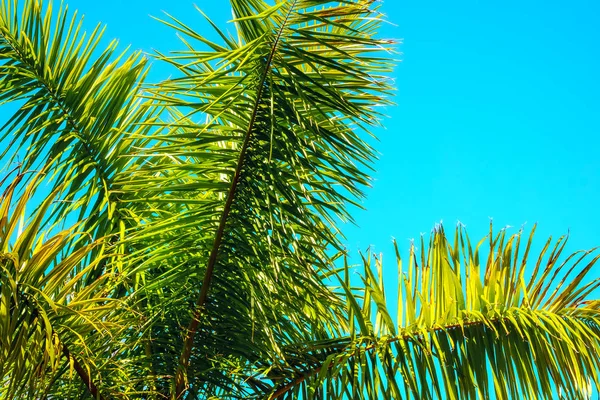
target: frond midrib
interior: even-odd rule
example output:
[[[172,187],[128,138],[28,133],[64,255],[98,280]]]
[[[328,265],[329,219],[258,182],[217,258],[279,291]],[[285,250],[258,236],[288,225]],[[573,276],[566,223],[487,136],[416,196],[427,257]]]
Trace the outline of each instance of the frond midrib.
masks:
[[[298,0],[293,0],[284,20],[278,30],[263,71],[262,71],[252,112],[242,146],[240,150],[236,167],[232,181],[220,219],[212,249],[210,253],[204,278],[202,284],[200,293],[195,305],[194,314],[189,326],[184,343],[176,385],[177,389],[176,391],[178,396],[184,391],[184,379],[183,375],[189,363],[193,347],[194,336],[198,329],[200,317],[202,314],[204,305],[207,299],[211,281],[224,234],[225,229],[236,195],[238,185],[242,177],[242,173],[253,132],[255,121],[256,121],[264,90],[264,86],[270,73],[273,60],[277,51],[290,16],[295,8]]]
[[[102,159],[95,156],[92,150],[92,142],[87,134],[79,126],[78,121],[74,118],[70,109],[60,98],[59,94],[51,86],[41,74],[39,74],[38,66],[30,62],[23,53],[18,45],[14,43],[14,38],[10,37],[2,28],[0,34],[13,51],[19,56],[18,61],[27,67],[28,71],[32,73],[41,86],[38,86],[49,94],[55,105],[59,107],[67,123],[80,140],[86,152],[87,157],[91,160],[100,180],[106,183],[110,183],[110,177],[105,173],[106,167]]]
[[[500,333],[493,328],[503,328],[505,323],[513,323],[514,319],[504,315],[500,315],[493,317],[484,319],[467,321],[461,323],[452,321],[447,324],[435,324],[430,327],[402,328],[403,333],[389,337],[363,337],[361,342],[357,346],[350,336],[339,340],[349,340],[350,343],[335,353],[334,357],[346,354],[345,362],[355,357],[360,353],[366,353],[375,351],[379,348],[386,347],[398,342],[422,339],[427,335],[431,336],[440,333],[446,333],[460,329],[464,333],[466,329],[479,328],[491,328],[499,335]],[[311,368],[308,368],[292,381],[277,387],[272,394],[267,395],[266,399],[271,400],[281,399],[289,392],[299,385],[321,373],[325,363],[325,361]],[[529,312],[545,314],[551,314],[566,320],[570,315],[561,314],[543,309],[534,309],[522,307],[514,307],[511,311],[515,313],[524,312]],[[570,318],[584,322],[589,322],[589,319],[579,316],[575,316],[571,315]],[[340,364],[337,360],[328,363],[328,368],[331,369]],[[518,333],[520,337],[525,340],[526,338],[522,333]]]

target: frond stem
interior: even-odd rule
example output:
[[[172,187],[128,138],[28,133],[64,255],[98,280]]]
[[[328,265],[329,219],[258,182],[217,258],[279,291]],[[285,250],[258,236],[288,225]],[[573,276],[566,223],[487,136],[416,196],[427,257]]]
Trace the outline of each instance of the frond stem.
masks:
[[[319,366],[311,370],[305,372],[294,380],[282,386],[273,393],[268,399],[271,400],[275,400],[282,397],[288,392],[298,385],[316,375],[321,371],[323,366],[319,364]],[[457,323],[427,330],[430,335],[431,334],[452,329],[461,328],[477,325],[485,324],[485,321],[478,321],[465,322],[461,324]],[[416,334],[407,334],[395,336],[384,341],[383,345],[389,345],[399,341],[423,337],[424,333],[418,333]],[[374,342],[364,348],[365,353],[372,351],[378,347],[381,343]],[[505,317],[487,319],[491,323],[497,323],[503,321],[509,321],[509,319]],[[355,357],[360,350],[360,346],[353,350],[353,354],[349,358]],[[328,368],[330,369],[337,365],[335,362],[330,364]],[[351,346],[347,345],[340,353],[341,354]]]
[[[72,355],[69,350],[65,344],[61,342],[63,354],[67,359],[67,361],[72,362],[74,368],[78,375],[86,386],[88,390],[91,394],[96,400],[106,400],[99,391],[98,388],[86,370],[82,367],[77,358]]]
[[[178,399],[186,389],[185,376],[188,366],[194,343],[194,338],[199,326],[200,321],[207,298],[210,285],[212,280],[219,251],[222,241],[226,224],[231,210],[241,176],[254,126],[258,113],[264,88],[272,63],[288,21],[298,1],[294,0],[276,36],[268,58],[258,87],[253,109],[242,147],[239,156],[234,175],[221,216],[213,245],[208,262],[200,293],[195,305],[194,314],[187,331],[176,379],[176,395]]]

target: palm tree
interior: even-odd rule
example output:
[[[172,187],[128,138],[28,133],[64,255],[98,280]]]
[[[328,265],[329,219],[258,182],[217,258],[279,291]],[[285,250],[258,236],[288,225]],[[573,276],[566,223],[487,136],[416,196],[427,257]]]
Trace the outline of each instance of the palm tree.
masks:
[[[39,0],[0,0],[0,100],[11,113],[2,129],[4,192],[0,209],[0,398],[9,399],[341,398],[499,398],[587,398],[599,384],[600,302],[589,300],[600,283],[586,278],[599,257],[581,251],[558,261],[567,240],[548,241],[534,263],[528,262],[533,233],[521,244],[521,235],[492,232],[474,248],[462,227],[449,239],[441,226],[433,231],[429,245],[411,249],[407,268],[398,256],[399,275],[397,316],[387,309],[381,258],[370,253],[363,256],[364,272],[357,282],[344,252],[337,220],[353,220],[348,210],[363,194],[374,153],[366,140],[370,127],[380,122],[378,107],[389,103],[392,42],[376,37],[382,19],[373,0],[230,0],[234,16],[234,36],[220,29],[207,18],[221,40],[214,43],[172,16],[163,21],[181,35],[186,50],[154,57],[171,65],[178,74],[156,85],[144,81],[149,68],[142,53],[117,53],[115,41],[102,49],[102,28],[85,35],[78,14]]]

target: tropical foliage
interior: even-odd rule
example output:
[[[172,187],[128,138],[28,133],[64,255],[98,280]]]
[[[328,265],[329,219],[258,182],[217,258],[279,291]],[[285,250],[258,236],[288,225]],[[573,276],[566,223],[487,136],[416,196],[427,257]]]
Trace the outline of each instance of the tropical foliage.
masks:
[[[378,38],[382,17],[374,0],[231,0],[233,36],[206,18],[218,41],[212,41],[173,16],[162,21],[180,34],[185,50],[153,56],[178,72],[159,84],[148,83],[146,58],[138,53],[117,53],[115,41],[105,46],[100,26],[87,35],[77,14],[41,0],[0,0],[0,96],[6,121],[2,129],[3,194],[0,213],[0,398],[9,399],[313,398],[489,398],[493,392],[499,398],[587,398],[593,385],[599,386],[600,303],[588,300],[599,284],[587,278],[597,258],[585,251],[558,261],[567,241],[561,238],[549,254],[550,240],[532,264],[531,237],[521,246],[521,234],[492,233],[474,248],[460,227],[451,241],[438,226],[428,246],[412,247],[407,267],[400,266],[396,316],[387,307],[381,258],[366,253],[361,281],[355,280],[343,249],[338,220],[352,220],[348,207],[357,205],[367,185],[374,151],[368,144],[369,129],[380,122],[379,107],[389,103],[392,41]]]

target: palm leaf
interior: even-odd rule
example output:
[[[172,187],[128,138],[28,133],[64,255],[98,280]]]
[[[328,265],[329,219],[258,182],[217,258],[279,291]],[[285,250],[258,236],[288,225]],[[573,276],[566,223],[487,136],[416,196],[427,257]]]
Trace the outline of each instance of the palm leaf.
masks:
[[[474,250],[462,228],[458,228],[452,243],[440,225],[433,233],[429,245],[421,247],[420,256],[412,246],[408,269],[403,268],[399,255],[398,316],[395,322],[386,305],[381,260],[377,257],[375,271],[370,256],[366,258],[362,288],[351,288],[345,278],[340,279],[347,302],[348,325],[353,327],[346,336],[336,340],[334,349],[324,341],[307,341],[305,347],[311,351],[297,355],[297,368],[280,371],[280,379],[264,397],[271,398],[351,398],[428,399],[545,398],[588,399],[592,386],[599,387],[600,347],[600,303],[589,298],[600,284],[599,279],[591,280],[587,276],[600,257],[595,250],[577,252],[559,261],[567,239],[561,237],[550,252],[550,239],[533,266],[529,264],[534,229],[528,239],[524,255],[520,258],[522,232],[509,237],[504,230],[494,235],[490,228],[488,258],[480,261],[484,240]]]
[[[151,112],[141,106],[137,97],[143,77],[145,60],[137,52],[128,57],[126,53],[116,54],[117,41],[113,41],[104,49],[99,48],[102,38],[103,27],[98,26],[88,35],[83,30],[83,19],[74,14],[70,14],[64,5],[54,9],[52,1],[28,0],[1,0],[0,5],[0,104],[14,103],[17,111],[4,123],[1,139],[6,145],[1,158],[6,163],[21,159],[24,170],[48,168],[46,178],[52,188],[61,187],[60,200],[49,214],[50,221],[63,222],[67,218],[81,220],[91,215],[96,216],[85,224],[85,230],[101,236],[118,231],[119,220],[126,219],[116,199],[115,175],[130,166],[132,160],[122,155],[129,153],[132,146],[142,145],[149,139],[139,139],[149,129],[138,124],[151,118]],[[124,140],[126,134],[138,134],[138,141]]]
[[[89,260],[90,252],[101,242],[91,242],[77,232],[76,226],[47,237],[42,225],[47,211],[62,188],[58,188],[45,199],[31,215],[27,214],[26,205],[32,198],[42,178],[42,174],[35,174],[17,199],[13,201],[24,175],[18,175],[3,194],[0,209],[0,243],[2,243],[0,257],[0,399],[39,398],[48,395],[70,397],[81,392],[83,385],[94,398],[104,398],[96,382],[104,379],[104,386],[119,385],[118,364],[110,362],[106,365],[106,353],[118,349],[112,339],[129,326],[123,325],[121,305],[110,297],[113,276],[107,274],[84,286],[84,280],[103,256]],[[77,251],[65,253],[74,241],[84,241]],[[112,369],[113,375],[103,374]]]
[[[72,221],[78,221],[77,230],[80,234],[55,243],[65,257],[86,250],[87,269],[77,277],[77,285],[69,294],[61,287],[61,296],[97,296],[102,284],[104,296],[110,294],[113,299],[126,299],[133,291],[131,282],[126,279],[124,253],[136,251],[117,241],[125,239],[126,231],[140,223],[135,210],[147,206],[126,200],[139,200],[136,189],[121,185],[125,172],[144,160],[128,156],[134,148],[144,147],[150,140],[151,122],[160,109],[144,103],[138,96],[145,73],[145,61],[137,51],[131,55],[116,53],[117,42],[113,41],[104,49],[100,49],[103,27],[97,26],[89,36],[83,30],[83,20],[63,7],[53,8],[53,3],[36,0],[2,0],[0,6],[0,104],[15,103],[16,111],[3,126],[2,140],[7,146],[1,158],[6,163],[21,159],[23,170],[43,169],[46,173],[35,178],[44,181],[55,200],[37,216],[39,226],[48,226],[47,231],[63,230]],[[146,371],[149,364],[138,356],[137,314],[131,312],[128,318],[124,313],[112,321],[113,327],[106,332],[95,327],[96,335],[88,335],[95,346],[84,345],[95,357],[87,357],[84,368],[90,377],[112,368],[113,374],[102,379],[104,390],[125,396],[148,389],[144,379],[131,379],[128,373],[132,371]],[[137,299],[127,299],[130,303],[123,310],[136,306]],[[76,327],[65,323],[73,335],[78,336]],[[84,302],[81,306],[95,311],[93,304]],[[120,357],[116,357],[108,350],[117,348]],[[88,248],[87,237],[98,244]],[[33,238],[42,233],[30,229]],[[97,315],[108,312],[100,306]],[[34,175],[22,175],[25,181]],[[73,342],[81,342],[86,335],[82,336]],[[7,235],[5,246],[12,242]],[[121,325],[121,318],[130,319]],[[63,370],[56,380],[65,375]]]
[[[152,88],[150,98],[168,110],[151,145],[132,155],[146,161],[136,170],[123,175],[123,184],[138,188],[149,207],[135,210],[143,225],[129,236],[128,244],[140,250],[131,256],[138,268],[129,275],[133,280],[145,281],[149,304],[160,298],[180,299],[169,305],[166,321],[151,328],[153,337],[172,337],[183,328],[164,322],[185,318],[188,332],[173,349],[154,356],[177,368],[176,393],[191,387],[202,396],[204,386],[231,389],[231,383],[215,365],[226,361],[244,366],[247,361],[262,358],[285,363],[280,346],[294,342],[297,332],[288,325],[314,325],[330,319],[339,303],[322,282],[318,272],[329,270],[325,250],[329,243],[339,247],[335,218],[351,219],[345,205],[355,204],[369,178],[363,168],[373,157],[373,150],[358,133],[377,121],[379,114],[375,108],[384,103],[389,87],[384,75],[392,65],[379,55],[391,44],[375,37],[381,18],[369,1],[329,2],[321,1],[281,1],[272,6],[262,1],[232,1],[237,40],[220,31],[223,42],[214,44],[174,17],[165,22],[183,35],[187,50],[159,58],[175,66],[181,75]]]

